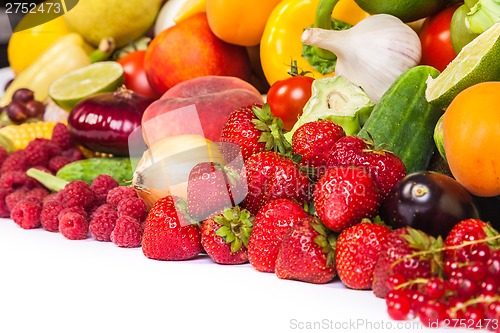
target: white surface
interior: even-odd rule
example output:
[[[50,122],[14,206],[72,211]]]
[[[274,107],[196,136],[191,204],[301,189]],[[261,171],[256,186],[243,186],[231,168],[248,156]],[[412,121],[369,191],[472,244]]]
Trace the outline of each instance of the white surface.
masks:
[[[147,259],[140,249],[121,249],[110,243],[98,242],[92,239],[71,242],[58,233],[50,233],[42,229],[24,230],[8,219],[0,219],[0,332],[12,333],[43,332],[142,332],[146,333],[195,332],[411,332],[470,332],[470,330],[446,329],[426,329],[416,321],[395,322],[388,319],[383,299],[376,298],[371,291],[357,291],[345,289],[339,281],[323,285],[318,285],[278,279],[274,274],[257,272],[249,264],[233,266],[217,265],[204,255],[192,261],[176,262],[164,262]],[[318,329],[306,329],[303,325],[318,323]]]
[[[0,68],[0,97],[3,96],[4,92],[4,88],[7,82],[14,77],[14,75],[12,71],[9,67],[3,67],[5,68]]]

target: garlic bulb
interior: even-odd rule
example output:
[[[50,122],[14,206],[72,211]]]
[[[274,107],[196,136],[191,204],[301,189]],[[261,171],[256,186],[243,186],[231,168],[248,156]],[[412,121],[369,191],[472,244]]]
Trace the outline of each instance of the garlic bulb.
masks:
[[[308,28],[303,32],[302,40],[305,44],[319,47],[333,52],[337,57],[335,75],[341,75],[362,88],[374,102],[378,102],[383,94],[400,75],[407,70],[419,64],[421,56],[421,44],[417,33],[410,27],[394,16],[386,14],[378,14],[367,17],[348,30],[329,30],[318,28]]]

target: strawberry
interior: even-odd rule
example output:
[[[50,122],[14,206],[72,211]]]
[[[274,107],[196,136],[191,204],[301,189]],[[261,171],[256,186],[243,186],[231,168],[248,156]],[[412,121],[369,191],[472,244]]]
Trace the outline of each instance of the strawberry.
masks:
[[[248,262],[247,248],[254,218],[248,211],[236,206],[234,207],[225,209],[223,213],[209,218],[204,221],[201,226],[201,242],[205,251],[216,263],[223,264],[240,264]]]
[[[326,227],[336,232],[340,232],[345,229],[358,223],[364,218],[372,218],[376,215],[380,203],[375,184],[373,180],[364,168],[354,167],[334,167],[326,172],[319,180],[316,185],[314,191],[314,200],[316,212],[319,217]]]
[[[278,151],[283,154],[287,153],[290,149],[290,145],[283,135],[283,124],[281,119],[272,115],[268,104],[262,105],[258,104],[245,106],[231,112],[225,123],[221,133],[220,142],[236,144],[240,149],[244,160],[246,160],[251,156],[256,153],[264,151]],[[232,153],[227,160],[231,160],[235,157]]]
[[[239,173],[237,169],[230,166],[223,166],[218,163],[210,162],[205,162],[195,165],[191,170],[188,178],[187,191],[187,197],[188,213],[195,219],[201,221],[213,214],[222,212],[226,208],[234,206],[238,204],[243,200],[246,193],[246,182],[244,178],[244,173]]]
[[[342,127],[331,121],[322,119],[317,121],[308,122],[300,126],[294,133],[292,137],[292,153],[295,154],[300,155],[301,158],[299,164],[305,167],[310,167],[316,169],[313,174],[314,179],[319,178],[324,172],[330,151],[336,142],[346,134]]]
[[[283,279],[297,280],[310,283],[321,284],[330,282],[335,276],[336,272],[334,264],[335,238],[315,217],[308,217],[298,221],[285,235],[279,249],[277,258],[275,271],[278,278]]]
[[[250,237],[248,247],[248,255],[250,263],[256,270],[264,272],[274,272],[277,255],[279,247],[286,232],[298,221],[309,216],[302,206],[288,198],[284,198],[271,201],[261,208],[256,216]]]
[[[372,288],[377,297],[385,298],[387,294],[392,288],[389,282],[389,277],[399,273],[407,281],[419,278],[430,278],[441,274],[441,270],[443,265],[443,257],[441,249],[443,246],[443,241],[441,237],[435,238],[426,234],[423,231],[409,227],[397,228],[387,235],[385,241],[382,245],[377,262],[375,266]]]
[[[202,252],[200,227],[185,213],[186,204],[182,199],[169,195],[157,201],[151,208],[145,222],[142,244],[142,249],[145,256],[151,259],[160,260],[186,260],[195,257]]]
[[[366,221],[362,222],[346,229],[342,231],[338,237],[335,256],[335,260],[337,272],[340,279],[348,288],[357,289],[371,289],[375,265],[378,259],[380,249],[386,237],[391,231],[387,226]]]
[[[380,199],[384,199],[397,182],[406,175],[406,167],[400,158],[392,153],[384,150],[374,150],[374,143],[355,136],[347,136],[338,140],[333,147],[326,163],[326,168],[329,169],[338,166],[355,166],[364,167],[373,178],[380,195]]]
[[[248,193],[241,204],[243,208],[249,210],[252,214],[256,214],[265,204],[272,200],[282,198],[288,198],[296,201],[301,205],[309,199],[310,185],[309,179],[291,159],[282,156],[275,152],[269,151],[253,154],[245,163]]]
[[[463,220],[454,225],[446,237],[444,244],[446,248],[459,246],[465,242],[481,240],[492,237],[497,236],[498,232],[488,223],[478,219],[472,219]],[[444,253],[445,260],[449,260],[463,262],[470,262],[471,251],[473,247],[469,246],[464,246],[445,250]],[[498,240],[491,242],[486,242],[486,244],[495,247],[500,246],[499,241]]]

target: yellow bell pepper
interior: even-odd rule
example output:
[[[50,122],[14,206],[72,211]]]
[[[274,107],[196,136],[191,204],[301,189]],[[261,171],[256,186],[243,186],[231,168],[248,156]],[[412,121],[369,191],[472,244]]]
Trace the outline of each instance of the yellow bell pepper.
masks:
[[[206,10],[208,22],[211,29],[216,36],[225,42],[242,46],[255,46],[259,44],[268,18],[274,7],[279,4],[281,0],[207,0],[206,6]]]
[[[25,70],[18,74],[9,86],[0,100],[0,106],[4,106],[10,103],[13,93],[20,88],[27,88],[33,91],[36,99],[43,102],[48,96],[49,87],[52,82],[59,77],[73,70],[89,65],[91,61],[88,53],[89,49],[80,35],[75,33],[69,33],[59,38],[52,44],[30,65]]]
[[[274,9],[268,18],[260,44],[260,54],[263,72],[270,86],[278,80],[286,79],[289,75],[290,66],[291,60],[296,60],[299,70],[308,71],[310,76],[318,78],[323,76],[320,72],[316,71],[302,55],[302,47],[301,36],[304,29],[309,26],[314,24],[316,17],[317,8],[320,0],[282,0]],[[352,0],[340,0],[335,6],[331,17],[336,19],[354,25],[370,14],[365,12]]]

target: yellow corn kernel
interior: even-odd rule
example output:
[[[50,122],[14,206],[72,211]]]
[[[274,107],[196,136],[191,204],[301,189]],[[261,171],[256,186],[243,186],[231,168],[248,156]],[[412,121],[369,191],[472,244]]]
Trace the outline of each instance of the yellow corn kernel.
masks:
[[[0,143],[7,151],[12,152],[20,149],[24,149],[30,142],[37,138],[43,138],[50,139],[52,136],[53,129],[58,122],[51,122],[37,121],[39,122],[25,123],[18,125],[10,125],[0,128]]]

